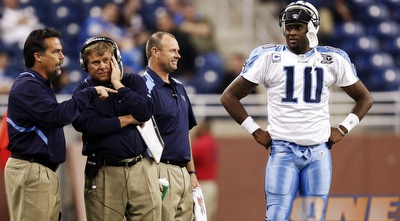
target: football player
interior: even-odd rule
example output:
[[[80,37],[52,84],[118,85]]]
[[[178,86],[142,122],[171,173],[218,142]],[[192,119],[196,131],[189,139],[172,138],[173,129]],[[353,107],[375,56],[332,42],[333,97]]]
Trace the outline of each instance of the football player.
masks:
[[[279,23],[286,41],[286,45],[266,45],[255,48],[247,59],[243,69],[238,77],[226,88],[221,97],[221,103],[233,119],[244,129],[253,136],[256,141],[270,151],[265,176],[266,212],[265,220],[272,221],[289,220],[294,200],[298,194],[302,200],[302,219],[307,220],[323,220],[332,176],[332,172],[330,148],[352,130],[367,113],[373,103],[371,94],[357,76],[355,68],[352,64],[346,52],[336,48],[324,46],[318,46],[318,39],[317,35],[320,24],[319,13],[313,5],[304,1],[297,1],[288,5],[280,14]],[[267,90],[268,106],[268,125],[266,130],[262,129],[248,114],[240,100],[253,91],[258,84],[263,84]],[[341,88],[356,102],[349,115],[335,128],[330,123],[329,104],[330,88],[333,84]]]

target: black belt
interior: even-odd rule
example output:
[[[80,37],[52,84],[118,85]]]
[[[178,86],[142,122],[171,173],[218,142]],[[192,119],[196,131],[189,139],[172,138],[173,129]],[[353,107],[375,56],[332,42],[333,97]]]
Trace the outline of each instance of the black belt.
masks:
[[[12,153],[11,156],[13,158],[37,163],[47,167],[53,171],[56,172],[60,164],[58,163],[49,162],[49,161],[41,159],[42,158],[34,157],[24,156],[17,153]]]
[[[123,161],[115,161],[103,160],[103,165],[107,166],[124,167],[129,167],[133,166],[139,162],[144,158],[142,154],[134,158],[130,161],[125,162]]]
[[[167,164],[169,164],[181,167],[182,169],[182,167],[186,167],[187,163],[188,162],[181,163],[183,162],[178,162],[167,160],[165,160],[161,159],[160,162]]]

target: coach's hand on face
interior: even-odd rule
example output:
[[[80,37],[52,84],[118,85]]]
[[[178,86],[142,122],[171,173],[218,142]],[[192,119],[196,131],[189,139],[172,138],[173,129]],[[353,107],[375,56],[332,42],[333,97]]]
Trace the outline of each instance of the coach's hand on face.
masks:
[[[122,87],[124,87],[124,86],[121,82],[122,74],[120,69],[118,65],[118,63],[114,56],[113,56],[110,64],[112,72],[111,73],[111,82],[116,90],[117,90]]]
[[[117,91],[113,89],[104,87],[105,86],[95,86],[94,88],[96,89],[98,96],[98,98],[103,100],[107,98],[108,98],[110,92],[111,93],[117,93]]]

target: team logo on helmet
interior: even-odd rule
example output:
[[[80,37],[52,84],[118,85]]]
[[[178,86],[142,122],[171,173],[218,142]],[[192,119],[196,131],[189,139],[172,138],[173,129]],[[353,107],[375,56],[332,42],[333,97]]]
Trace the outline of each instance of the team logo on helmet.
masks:
[[[320,21],[320,17],[318,12],[316,8],[311,4],[307,2],[303,1],[297,1],[290,4],[284,9],[280,15],[279,24],[283,28],[285,24],[290,23],[303,23],[307,24],[311,21],[316,29],[318,30],[319,29]]]

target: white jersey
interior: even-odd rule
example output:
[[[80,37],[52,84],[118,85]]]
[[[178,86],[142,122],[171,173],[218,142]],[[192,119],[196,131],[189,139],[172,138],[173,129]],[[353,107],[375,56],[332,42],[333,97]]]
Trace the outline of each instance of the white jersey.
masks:
[[[250,55],[241,73],[243,77],[251,82],[258,84],[264,84],[267,90],[268,98],[268,125],[267,129],[274,140],[283,140],[295,143],[301,145],[314,145],[323,143],[328,141],[330,134],[330,127],[329,103],[330,87],[333,83],[339,87],[352,85],[358,81],[357,73],[348,56],[344,51],[335,48],[318,46],[316,50],[311,50],[305,54],[298,55],[293,53],[284,45],[266,45],[255,48]]]

